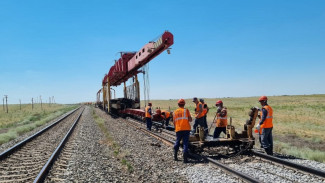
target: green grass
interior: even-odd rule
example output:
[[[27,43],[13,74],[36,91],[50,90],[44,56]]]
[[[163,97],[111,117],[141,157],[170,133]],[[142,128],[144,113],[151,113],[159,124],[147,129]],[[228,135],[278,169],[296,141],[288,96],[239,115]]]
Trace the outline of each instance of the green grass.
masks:
[[[321,94],[317,95],[308,95],[286,96],[268,96],[269,100],[268,101],[269,105],[273,108],[274,126],[273,131],[274,137],[281,136],[293,136],[296,138],[285,139],[287,138],[281,138],[281,142],[291,145],[290,148],[286,146],[280,148],[284,153],[284,149],[289,148],[286,152],[291,153],[303,158],[308,157],[308,159],[316,159],[319,161],[325,161],[324,157],[320,155],[315,155],[316,158],[312,158],[311,156],[303,155],[299,150],[310,153],[314,151],[317,154],[324,152],[324,148],[315,145],[316,143],[325,142],[325,94]],[[209,105],[210,110],[207,117],[209,127],[213,120],[216,111],[215,102],[221,99],[226,107],[228,108],[228,117],[232,117],[233,121],[233,124],[238,132],[242,131],[246,120],[249,119],[248,112],[253,105],[262,108],[258,102],[259,95],[256,97],[230,98],[219,98],[217,99],[205,98],[205,102]],[[159,107],[162,109],[171,109],[171,112],[177,108],[177,99],[172,100],[152,100],[153,108]],[[193,118],[195,105],[192,101],[192,99],[186,99],[186,105],[185,107],[189,109]],[[305,143],[298,143],[302,138]],[[214,125],[209,133],[212,134]],[[309,150],[305,148],[306,145],[309,149]],[[144,104],[142,101],[142,109]],[[297,154],[293,152],[297,150]]]
[[[320,162],[325,162],[325,153],[324,151],[314,150],[307,147],[300,147],[292,146],[288,143],[274,141],[275,149],[276,152],[279,152],[285,154],[291,155],[305,159],[314,160]]]
[[[30,131],[51,121],[61,115],[77,107],[76,105],[68,105],[52,104],[52,106],[45,107],[37,109],[35,105],[35,110],[31,110],[30,106],[26,105],[22,105],[22,110],[20,110],[19,105],[9,105],[9,113],[4,113],[6,112],[1,111],[0,120],[0,128],[1,132],[0,137],[0,145],[14,139],[23,134]]]
[[[106,144],[113,149],[113,152],[114,156],[121,160],[120,162],[131,174],[134,170],[133,167],[129,161],[124,157],[126,157],[128,153],[122,151],[120,145],[116,142],[114,140],[109,133],[107,128],[106,128],[104,119],[103,119],[97,115],[94,109],[92,107],[93,113],[92,111],[92,115],[95,121],[98,125],[102,133],[104,134],[105,138],[105,144]]]

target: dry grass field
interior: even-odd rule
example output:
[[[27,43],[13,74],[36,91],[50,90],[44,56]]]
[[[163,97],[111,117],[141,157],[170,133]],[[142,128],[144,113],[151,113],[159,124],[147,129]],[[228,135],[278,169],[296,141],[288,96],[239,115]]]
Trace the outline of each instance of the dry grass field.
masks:
[[[32,110],[31,104],[22,104],[20,109],[20,105],[19,104],[15,105],[8,105],[8,113],[3,110],[3,106],[1,106],[0,115],[0,145],[4,143],[14,139],[18,136],[23,134],[52,120],[74,108],[76,108],[76,105],[71,105],[51,104],[51,107],[47,104],[43,104],[41,109],[41,104],[34,104],[34,109]]]
[[[325,94],[321,95],[310,95],[288,96],[270,96],[268,102],[274,111],[274,124],[273,133],[275,146],[273,151],[293,155],[302,158],[325,162]],[[261,107],[258,101],[258,97],[248,97],[244,98],[221,98],[228,110],[228,117],[232,117],[233,124],[238,132],[242,130],[246,119],[249,119],[248,114],[249,109],[254,106]],[[162,109],[171,109],[173,112],[177,107],[177,100],[153,100],[152,103],[154,108],[159,107]],[[212,122],[216,111],[215,102],[220,99],[204,99],[210,109],[208,116],[208,127]],[[195,106],[191,99],[186,99],[186,106],[191,112],[193,115]],[[213,125],[209,133],[212,134],[215,126]],[[259,141],[255,144],[259,147]]]

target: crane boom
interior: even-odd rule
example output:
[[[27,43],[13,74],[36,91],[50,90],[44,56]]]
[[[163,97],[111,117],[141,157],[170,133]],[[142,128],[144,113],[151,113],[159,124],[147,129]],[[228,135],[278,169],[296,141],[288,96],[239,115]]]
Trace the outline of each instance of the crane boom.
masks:
[[[122,83],[126,81],[130,78],[136,75],[140,72],[139,69],[172,45],[173,43],[173,36],[170,32],[166,31],[156,41],[147,43],[137,52],[125,52],[121,53],[121,57],[119,59],[110,69],[108,73],[103,80],[103,85],[107,82],[107,76],[110,82],[110,86],[118,86]]]

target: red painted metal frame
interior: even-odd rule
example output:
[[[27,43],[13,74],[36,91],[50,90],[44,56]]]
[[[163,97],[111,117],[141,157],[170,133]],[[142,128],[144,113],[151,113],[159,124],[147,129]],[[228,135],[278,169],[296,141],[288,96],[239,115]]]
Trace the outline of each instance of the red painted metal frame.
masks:
[[[111,67],[108,73],[104,78],[102,83],[104,86],[109,76],[110,86],[117,86],[126,81],[130,78],[141,72],[139,69],[172,45],[174,44],[173,36],[170,32],[166,31],[162,35],[158,40],[154,42],[150,42],[143,46],[139,51],[135,53],[131,52],[123,53],[121,54],[121,58]]]
[[[121,110],[120,113],[129,115],[134,116],[136,116],[140,118],[144,118],[145,116],[145,111],[142,109],[138,109],[126,108],[128,109]],[[160,114],[153,114],[152,120],[155,121],[161,121],[165,118]]]

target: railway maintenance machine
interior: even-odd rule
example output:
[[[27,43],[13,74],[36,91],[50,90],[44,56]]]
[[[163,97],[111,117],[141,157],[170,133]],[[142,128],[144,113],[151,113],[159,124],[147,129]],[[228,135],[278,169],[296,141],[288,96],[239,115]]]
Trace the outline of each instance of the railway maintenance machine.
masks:
[[[121,52],[120,57],[110,69],[108,73],[105,76],[102,81],[102,87],[97,93],[97,105],[102,108],[106,111],[113,114],[134,115],[144,116],[144,111],[140,109],[140,87],[138,79],[138,74],[140,73],[147,74],[144,66],[161,53],[166,50],[169,55],[170,51],[170,47],[174,42],[172,33],[166,31],[155,41],[151,41],[143,46],[141,49],[136,52]],[[124,98],[118,98],[112,97],[112,90],[115,91],[112,87],[119,86],[123,84],[124,88]],[[132,84],[127,87],[125,82],[132,78]]]
[[[223,138],[218,138],[214,139],[214,138],[205,137],[204,132],[204,128],[202,127],[198,127],[195,134],[190,136],[190,147],[191,151],[197,152],[201,152],[204,151],[204,148],[219,147],[221,146],[226,147],[231,147],[236,152],[244,152],[248,150],[252,149],[255,143],[255,139],[253,136],[253,129],[255,125],[256,117],[257,119],[259,109],[256,107],[252,107],[248,113],[249,117],[249,119],[245,122],[244,126],[244,130],[240,133],[236,132],[235,128],[232,124],[232,118],[230,118],[230,123],[226,128],[226,136]]]

